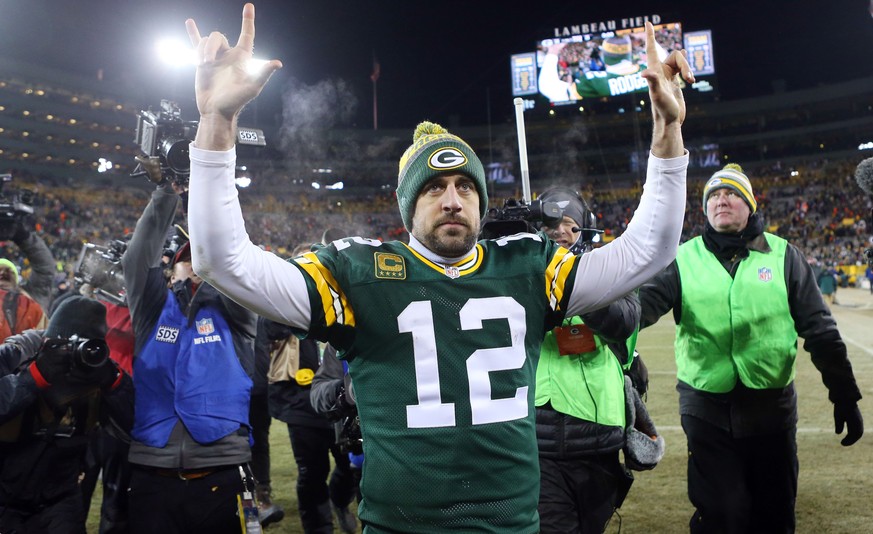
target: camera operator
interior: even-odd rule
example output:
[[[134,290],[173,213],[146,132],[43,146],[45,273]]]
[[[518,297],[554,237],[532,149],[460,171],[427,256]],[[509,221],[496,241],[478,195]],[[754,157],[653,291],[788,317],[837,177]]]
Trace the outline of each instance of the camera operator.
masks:
[[[105,338],[107,329],[105,307],[97,301],[83,297],[72,297],[59,307],[45,331],[30,330],[12,337],[0,346],[0,532],[31,533],[85,533],[85,515],[79,480],[89,436],[98,421],[106,425],[111,418],[112,424],[126,432],[130,430],[133,417],[133,392],[131,379],[109,358]]]
[[[664,446],[639,399],[645,392],[645,380],[632,370],[635,360],[638,369],[642,361],[633,357],[640,314],[640,303],[635,293],[631,292],[607,306],[579,316],[566,317],[560,326],[546,333],[536,371],[536,427],[541,477],[539,506],[540,532],[544,534],[571,532],[602,532],[630,489],[634,477],[625,468],[640,470],[653,468],[663,454]],[[599,240],[595,217],[582,197],[573,188],[556,186],[545,190],[539,198],[544,202],[554,202],[563,209],[561,220],[544,222],[541,228],[553,241],[579,255],[589,252]],[[647,421],[645,443],[651,442],[655,451],[644,459],[630,453],[637,413],[641,422]],[[625,449],[625,467],[620,464],[619,451]],[[632,381],[641,391],[625,386]]]
[[[359,502],[361,498],[359,486],[363,462],[362,439],[353,386],[346,366],[337,358],[336,351],[331,345],[327,345],[322,354],[321,362],[313,380],[310,400],[314,410],[334,421],[335,439],[342,452],[347,453],[355,480],[356,497]]]
[[[183,245],[173,259],[171,280],[168,288],[161,261],[165,238],[172,225],[184,189],[173,176],[166,178],[154,164],[155,157],[145,161],[151,180],[158,184],[136,227],[121,261],[135,336],[134,373],[136,411],[129,456],[132,468],[129,497],[131,531],[145,533],[191,531],[216,533],[241,532],[240,519],[237,515],[237,498],[245,492],[254,492],[254,484],[247,463],[251,460],[249,410],[256,316],[221,294],[192,273],[189,244]]]
[[[31,263],[31,273],[28,281],[20,281],[17,266],[6,258],[0,259],[0,296],[2,300],[3,312],[0,318],[0,340],[29,329],[40,329],[45,327],[47,319],[45,313],[49,308],[55,268],[55,261],[45,242],[34,232],[27,229],[23,221],[17,220],[12,238],[22,254]]]

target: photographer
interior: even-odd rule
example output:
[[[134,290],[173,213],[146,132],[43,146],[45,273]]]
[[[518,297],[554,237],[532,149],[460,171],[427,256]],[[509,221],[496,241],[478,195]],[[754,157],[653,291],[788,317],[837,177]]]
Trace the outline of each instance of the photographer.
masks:
[[[72,297],[59,308],[44,332],[32,330],[11,338],[0,346],[0,486],[0,532],[33,533],[85,533],[85,512],[78,480],[90,434],[98,421],[112,424],[126,432],[131,428],[133,413],[133,393],[131,380],[108,357],[106,342],[106,312],[104,306],[96,301],[82,297]]]
[[[55,261],[45,242],[34,232],[27,229],[23,221],[17,220],[14,224],[14,232],[11,238],[31,265],[31,274],[29,280],[21,283],[16,265],[8,259],[0,259],[0,299],[2,299],[3,312],[0,318],[0,340],[29,329],[40,329],[45,327],[47,318],[44,311],[49,309],[55,266]]]
[[[165,240],[185,189],[183,176],[162,176],[161,169],[149,164],[151,180],[158,184],[137,225],[121,261],[135,336],[134,371],[136,410],[129,459],[133,468],[129,494],[131,531],[144,533],[190,531],[217,533],[241,531],[236,502],[239,494],[256,489],[247,463],[251,460],[249,410],[256,317],[192,273],[189,244],[183,245],[173,259],[169,288],[161,261]],[[140,160],[150,164],[156,159]]]
[[[74,282],[77,284],[67,293],[51,302],[53,308],[70,298],[80,295],[97,300],[105,306],[107,327],[106,342],[109,349],[109,357],[119,365],[127,374],[132,375],[134,340],[133,329],[123,286],[118,285],[120,273],[120,259],[126,246],[126,241],[114,241],[107,247],[99,247],[89,243],[85,244],[76,267]],[[80,481],[86,510],[90,510],[93,494],[98,482],[102,487],[102,498],[100,504],[100,525],[99,530],[101,534],[124,533],[129,532],[127,491],[130,479],[129,450],[129,436],[110,425],[101,425],[92,435],[86,455],[84,471]]]
[[[56,262],[50,250],[42,238],[35,232],[28,229],[26,223],[19,221],[16,225],[16,229],[12,240],[19,249],[24,258],[30,263],[31,271],[27,280],[20,283],[20,289],[28,296],[39,304],[43,311],[48,311],[51,300],[56,270]],[[3,285],[3,280],[0,280],[0,288],[6,289]]]
[[[33,230],[33,202],[35,193],[27,188],[10,192],[4,188],[13,178],[11,174],[1,174],[0,179],[0,237],[0,241],[6,242],[11,241],[20,249],[21,254],[31,265],[31,273],[27,282],[21,282],[14,262],[4,263],[0,272],[0,289],[7,292],[12,291],[24,293],[35,302],[47,313],[51,299],[56,266],[54,258],[43,240]],[[9,310],[14,310],[14,303],[4,302],[4,315],[11,317]],[[35,326],[16,325],[20,328],[12,333],[18,333]],[[40,327],[45,327],[45,322]]]
[[[10,261],[4,258],[0,262],[0,297],[3,309],[0,315],[0,341],[4,340],[13,335],[31,329],[42,329],[46,326],[47,318],[43,310],[37,302],[19,289],[18,282],[18,271],[16,266]]]
[[[314,410],[334,421],[336,443],[340,445],[341,451],[348,453],[353,475],[354,475],[357,500],[361,498],[359,486],[363,461],[362,443],[359,419],[354,394],[354,389],[346,366],[337,358],[336,350],[328,344],[322,354],[321,362],[312,383],[311,403]]]

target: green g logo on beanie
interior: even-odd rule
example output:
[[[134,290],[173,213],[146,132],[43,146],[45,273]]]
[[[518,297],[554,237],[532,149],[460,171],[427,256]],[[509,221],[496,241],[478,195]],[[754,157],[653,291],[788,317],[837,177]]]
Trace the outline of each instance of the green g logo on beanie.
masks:
[[[405,228],[411,232],[414,209],[417,197],[423,186],[433,177],[450,172],[455,172],[469,176],[473,181],[479,196],[480,217],[484,217],[488,206],[487,191],[484,168],[472,148],[460,138],[450,133],[438,124],[424,121],[416,127],[413,138],[413,143],[404,153],[400,160],[397,193],[398,205]]]
[[[433,153],[428,159],[428,166],[432,169],[439,171],[448,170],[460,167],[467,163],[467,159],[465,155],[457,149],[449,147],[450,148],[442,148]]]

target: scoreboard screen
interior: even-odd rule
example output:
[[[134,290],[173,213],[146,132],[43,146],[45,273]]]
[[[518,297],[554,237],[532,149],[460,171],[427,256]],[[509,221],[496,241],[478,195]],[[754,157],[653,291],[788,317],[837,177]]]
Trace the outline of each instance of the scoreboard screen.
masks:
[[[554,105],[571,104],[585,98],[609,97],[647,91],[647,84],[641,75],[647,64],[644,26],[607,32],[583,34],[542,40],[537,44],[537,92],[546,98]],[[684,48],[681,22],[654,25],[658,55],[665,59],[669,53]]]

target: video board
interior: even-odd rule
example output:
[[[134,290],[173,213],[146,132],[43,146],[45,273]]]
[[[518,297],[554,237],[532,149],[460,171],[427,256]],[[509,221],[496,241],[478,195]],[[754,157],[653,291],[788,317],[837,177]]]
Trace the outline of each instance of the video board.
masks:
[[[576,35],[565,37],[545,39],[537,43],[537,92],[547,98],[553,105],[570,104],[584,98],[610,97],[632,93],[647,91],[647,84],[641,75],[647,64],[645,44],[645,27],[639,27],[611,31]],[[659,57],[665,58],[674,50],[681,50],[683,46],[682,25],[678,22],[654,25]]]

